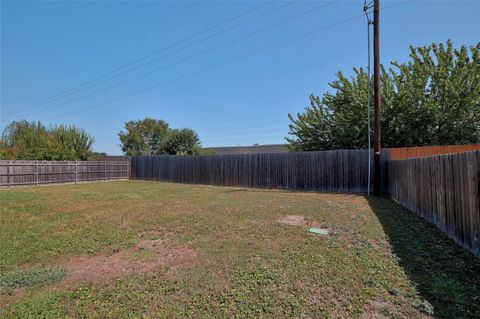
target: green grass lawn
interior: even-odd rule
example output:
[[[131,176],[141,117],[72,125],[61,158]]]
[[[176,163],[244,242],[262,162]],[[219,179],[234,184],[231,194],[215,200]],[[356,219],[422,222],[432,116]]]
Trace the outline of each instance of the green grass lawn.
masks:
[[[131,181],[0,189],[0,317],[7,318],[164,318],[429,318],[480,318],[480,260],[455,244],[434,227],[389,200],[358,195],[309,193],[201,186]],[[329,229],[329,235],[308,234],[306,227],[285,224],[278,221],[290,215],[304,216],[306,224]]]

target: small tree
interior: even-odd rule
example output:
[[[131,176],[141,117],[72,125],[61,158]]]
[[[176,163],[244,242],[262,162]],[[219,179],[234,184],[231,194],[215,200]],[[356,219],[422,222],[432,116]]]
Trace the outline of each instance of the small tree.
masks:
[[[125,127],[126,131],[120,131],[119,136],[122,146],[122,151],[127,155],[160,155],[164,154],[175,155],[190,155],[197,154],[200,146],[200,141],[197,134],[192,129],[170,129],[168,123],[162,120],[148,118],[141,120],[125,122]]]
[[[148,118],[141,120],[125,122],[125,131],[122,131],[118,134],[122,145],[122,151],[127,155],[154,155],[163,154],[162,148],[162,144],[167,137],[169,130],[169,125],[165,121]]]
[[[91,156],[92,152],[92,147],[94,140],[84,129],[77,128],[74,126],[69,126],[61,125],[52,129],[51,132],[54,141],[58,148],[58,153],[57,158],[64,160],[70,160],[74,159],[87,160]]]
[[[167,154],[172,155],[197,155],[200,147],[200,141],[197,134],[193,130],[189,129],[172,129],[169,133],[162,146],[163,151]]]
[[[39,122],[29,122],[24,120],[20,121],[13,121],[3,131],[0,144],[1,146],[0,156],[6,159],[35,160],[86,160],[92,151],[93,137],[88,134],[82,129],[77,128],[74,126],[66,126],[62,125],[48,129]]]

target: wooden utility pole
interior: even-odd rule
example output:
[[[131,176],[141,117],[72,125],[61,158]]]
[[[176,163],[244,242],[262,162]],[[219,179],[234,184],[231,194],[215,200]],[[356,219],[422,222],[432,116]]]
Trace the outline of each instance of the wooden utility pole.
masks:
[[[380,13],[380,0],[374,0],[374,194],[378,196],[381,192],[381,118],[380,114],[381,108],[381,98],[380,75],[380,52],[379,35]]]

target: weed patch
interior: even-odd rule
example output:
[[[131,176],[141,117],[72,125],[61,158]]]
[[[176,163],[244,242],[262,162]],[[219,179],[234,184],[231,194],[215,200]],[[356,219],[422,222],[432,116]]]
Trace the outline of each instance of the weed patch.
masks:
[[[66,274],[66,270],[63,268],[54,267],[56,268],[44,267],[40,268],[20,269],[8,272],[0,276],[0,293],[18,288],[33,287],[40,287],[61,281]]]

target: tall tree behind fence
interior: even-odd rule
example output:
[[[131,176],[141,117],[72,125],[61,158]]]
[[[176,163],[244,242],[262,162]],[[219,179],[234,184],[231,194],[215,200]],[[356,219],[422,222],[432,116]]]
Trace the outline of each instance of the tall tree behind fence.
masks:
[[[129,179],[129,175],[130,165],[129,161],[37,161],[15,160],[0,160],[0,186],[35,185],[57,183],[71,183],[100,180]]]
[[[291,153],[245,154],[204,156],[136,156],[131,159],[132,166],[131,179],[164,181],[171,182],[214,185],[223,186],[234,186],[268,188],[362,192],[366,192],[368,183],[368,150],[342,150],[334,151]],[[383,168],[388,158],[388,150],[384,150]],[[387,185],[386,174],[384,174],[384,185]]]
[[[480,151],[476,151],[421,158],[393,161],[389,161],[389,187],[392,198],[396,200],[409,209],[432,223],[445,232],[458,243],[471,251],[476,255],[480,257]]]

